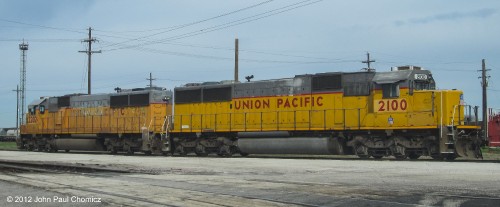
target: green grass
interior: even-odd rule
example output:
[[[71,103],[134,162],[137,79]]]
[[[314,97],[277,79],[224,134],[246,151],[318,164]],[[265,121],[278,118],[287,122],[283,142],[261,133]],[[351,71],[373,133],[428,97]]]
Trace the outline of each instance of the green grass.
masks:
[[[481,149],[483,153],[489,153],[496,154],[500,154],[500,148],[494,148],[484,147]]]
[[[16,142],[0,142],[0,150],[17,150],[17,147]]]

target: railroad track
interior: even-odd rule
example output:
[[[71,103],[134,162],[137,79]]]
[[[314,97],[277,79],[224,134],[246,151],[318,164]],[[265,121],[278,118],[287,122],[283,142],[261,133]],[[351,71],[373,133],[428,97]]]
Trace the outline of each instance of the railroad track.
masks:
[[[80,187],[60,182],[41,180],[36,178],[23,176],[23,173],[29,172],[30,173],[63,174],[76,174],[92,178],[100,178],[131,181],[137,183],[143,183],[147,180],[146,184],[150,182],[152,186],[200,193],[213,194],[210,190],[194,189],[178,187],[169,185],[153,184],[154,183],[158,183],[158,180],[153,179],[135,179],[128,177],[122,177],[121,174],[126,173],[124,174],[140,173],[140,170],[128,170],[108,169],[100,167],[90,166],[84,166],[50,163],[44,163],[24,162],[4,160],[0,160],[0,171],[10,176],[25,180],[30,180],[37,183],[43,182],[47,185],[55,185],[60,186],[57,188],[64,188],[82,192],[92,193],[115,198],[118,200],[124,199],[141,202],[140,205],[149,206],[153,205],[164,206],[183,206],[181,205],[172,205],[171,203],[159,202],[138,196],[133,196],[120,193],[116,193],[93,189],[92,188]],[[304,203],[281,201],[283,200],[266,198],[255,196],[247,196],[228,193],[219,193],[219,195],[234,197],[250,200],[260,200],[284,206],[301,206],[314,207],[319,206]],[[224,205],[224,203],[217,203],[194,198],[186,198],[183,200],[186,200],[219,206],[234,206],[232,205]],[[118,204],[121,206],[136,206],[134,205],[128,205]]]
[[[380,161],[403,162],[454,162],[477,163],[500,163],[500,160],[491,160],[467,159],[445,160],[436,160],[429,157],[425,157],[418,159],[414,160],[410,159],[401,160],[390,157],[378,159],[362,159],[356,156],[352,155],[339,156],[335,155],[322,155],[318,156],[312,155],[302,155],[304,156],[296,155],[250,155],[246,157],[252,158],[275,159],[279,158],[280,159],[300,159],[323,160],[348,160],[371,161]]]
[[[425,203],[425,206],[443,206],[442,201],[459,202],[478,202],[492,206],[500,203],[500,198],[488,196],[462,195],[456,195],[437,191],[422,193],[408,193],[401,190],[387,191],[381,191],[367,190],[351,186],[347,183],[343,184],[333,184],[270,179],[258,179],[244,178],[245,185],[241,185],[240,181],[234,181],[232,175],[213,175],[209,179],[220,179],[219,182],[213,181],[209,182],[201,180],[190,180],[204,174],[173,173],[173,179],[160,173],[152,173],[148,170],[134,170],[112,169],[100,166],[75,164],[23,162],[4,160],[0,160],[0,169],[6,170],[6,174],[29,185],[35,183],[39,186],[56,186],[54,187],[46,187],[47,190],[69,190],[82,193],[102,196],[104,200],[111,200],[110,205],[135,206],[178,206],[195,205],[208,206],[212,205],[219,206],[239,206],[258,201],[262,205],[287,206],[306,206],[310,207],[319,206],[373,205],[378,206],[409,206],[422,205],[421,200],[428,197],[428,200],[440,200],[441,202],[435,202]],[[91,182],[104,182],[107,184],[99,187],[69,183],[67,177],[74,179],[75,175],[80,180]],[[332,195],[329,189],[341,190],[348,187],[349,191]],[[146,190],[143,194],[130,194],[125,188],[135,191]],[[161,192],[151,197],[147,191],[156,192]],[[280,188],[262,187],[274,185],[284,186]],[[175,176],[189,176],[185,179],[179,180]],[[174,197],[166,200],[161,198],[170,195]],[[118,190],[115,186],[122,186]],[[33,174],[34,173],[38,176],[28,176]]]
[[[380,161],[403,162],[453,162],[476,163],[500,163],[500,159],[496,160],[490,159],[473,159],[459,158],[455,160],[437,160],[430,157],[422,157],[419,159],[414,160],[410,159],[399,160],[392,157],[386,157],[379,159],[367,158],[369,159],[362,159],[357,156],[353,155],[280,155],[262,154],[256,155],[252,154],[247,156],[241,156],[237,155],[230,157],[222,157],[215,155],[211,154],[205,157],[209,157],[207,158],[220,157],[221,159],[234,158],[251,158],[274,159],[290,159],[313,160],[347,160]],[[108,152],[90,151],[73,151],[69,154],[99,154],[105,155],[109,154]],[[204,158],[191,154],[186,155],[175,155],[172,157],[191,157]],[[156,156],[154,155],[148,155],[139,153],[132,156],[145,157]],[[166,157],[167,160],[168,158],[173,156],[171,155],[165,156],[157,155],[160,157]],[[130,156],[124,153],[118,155]]]

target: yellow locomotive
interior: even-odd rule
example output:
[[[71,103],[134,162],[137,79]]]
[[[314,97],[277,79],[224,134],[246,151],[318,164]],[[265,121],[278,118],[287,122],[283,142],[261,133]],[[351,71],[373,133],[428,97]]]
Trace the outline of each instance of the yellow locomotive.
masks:
[[[199,155],[214,153],[221,155],[230,155],[239,151],[242,155],[251,154],[355,154],[362,158],[392,156],[401,159],[409,158],[416,159],[424,154],[439,159],[454,159],[458,156],[481,158],[480,147],[479,127],[476,122],[477,108],[464,105],[463,92],[458,90],[436,90],[434,80],[430,71],[414,66],[402,66],[387,72],[373,72],[329,73],[298,75],[292,78],[236,83],[224,83],[192,84],[174,89],[175,106],[170,133],[173,152],[183,154],[193,152]]]
[[[83,95],[77,94],[58,97],[41,98],[30,104],[26,124],[21,127],[21,138],[17,140],[19,149],[48,151],[67,150],[106,150],[113,153],[124,151],[131,154],[138,150],[148,154],[180,154],[195,153],[200,156],[216,153],[221,156],[230,156],[236,152],[242,155],[255,154],[353,154],[362,158],[392,156],[398,159],[416,159],[423,155],[439,159],[453,159],[460,157],[478,158],[482,156],[479,148],[482,142],[477,121],[477,108],[465,105],[462,90],[436,90],[436,84],[430,71],[414,66],[402,66],[387,72],[340,72],[298,75],[291,78],[245,82],[214,82],[198,84],[188,84],[182,87],[176,87],[173,92],[157,88],[150,88],[130,90],[120,90],[112,94]]]
[[[171,106],[170,101],[172,93],[161,88],[151,87],[143,89],[122,90],[117,88],[117,93],[111,94],[101,94],[91,95],[75,94],[57,97],[43,97],[30,104],[26,116],[27,123],[21,126],[21,137],[17,140],[18,148],[22,149],[43,151],[72,150],[107,150],[113,153],[124,151],[131,154],[139,150],[148,154],[168,152],[168,141],[163,136],[168,128],[165,117],[171,113]]]

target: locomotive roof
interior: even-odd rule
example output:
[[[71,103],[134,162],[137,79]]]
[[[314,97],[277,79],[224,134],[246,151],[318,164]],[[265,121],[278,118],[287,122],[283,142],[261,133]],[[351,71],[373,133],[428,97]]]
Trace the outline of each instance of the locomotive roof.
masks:
[[[47,100],[47,98],[43,97],[41,98],[33,101],[28,105],[30,106],[34,106],[42,104],[43,102]]]
[[[353,75],[350,77],[357,77],[357,75],[365,74],[369,74],[373,76],[372,81],[378,84],[393,83],[404,80],[414,80],[413,74],[426,74],[430,76],[431,72],[416,66],[402,66],[400,67],[395,67],[395,70],[383,72],[367,71],[345,72],[330,72],[310,74],[306,74],[296,75],[293,77],[274,79],[261,80],[257,80],[249,82],[240,82],[236,83],[232,82],[211,82],[208,84],[200,83],[202,84],[196,84],[192,83],[179,87],[174,88],[177,90],[200,88],[208,88],[206,87],[215,88],[229,85],[238,84],[261,83],[281,81],[292,81],[298,78],[306,78],[322,76],[339,75]]]
[[[409,78],[413,71],[409,70],[404,70],[406,71],[396,71],[384,72],[380,72],[376,73],[372,80],[372,81],[378,83],[376,84],[394,83],[403,80],[409,79]]]

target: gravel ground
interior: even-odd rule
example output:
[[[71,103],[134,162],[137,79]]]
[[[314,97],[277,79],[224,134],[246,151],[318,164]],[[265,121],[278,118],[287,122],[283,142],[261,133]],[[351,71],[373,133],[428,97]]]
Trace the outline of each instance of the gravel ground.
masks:
[[[83,173],[79,174],[13,173],[0,173],[0,180],[32,186],[44,189],[46,193],[59,193],[86,197],[99,196],[107,205],[115,206],[280,206],[500,206],[500,175],[500,165],[496,163],[463,161],[457,162],[438,162],[430,160],[407,161],[383,160],[361,160],[349,158],[335,159],[290,158],[257,158],[179,157],[137,156],[110,155],[95,153],[49,153],[0,151],[0,159],[71,164],[123,170],[131,170],[135,173]]]

